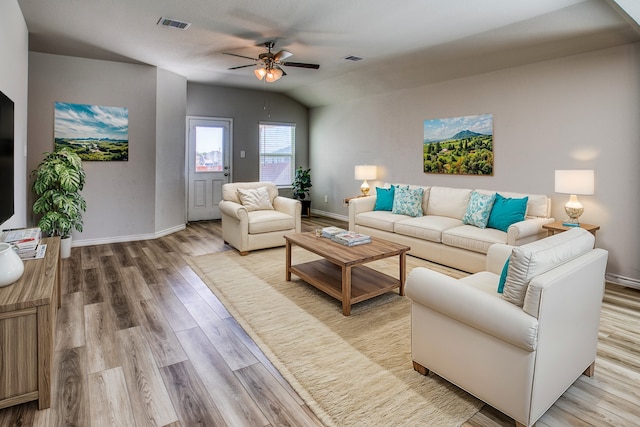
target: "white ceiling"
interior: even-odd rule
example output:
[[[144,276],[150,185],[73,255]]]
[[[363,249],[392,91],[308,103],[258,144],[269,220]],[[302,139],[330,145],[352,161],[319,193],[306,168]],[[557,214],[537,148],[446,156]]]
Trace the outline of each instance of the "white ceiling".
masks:
[[[369,94],[407,88],[609,47],[640,40],[638,26],[620,11],[616,4],[607,0],[405,0],[393,4],[386,0],[47,0],[18,0],[30,34],[30,51],[148,64],[185,76],[191,82],[261,89],[265,84],[254,77],[252,67],[232,71],[229,67],[250,64],[249,60],[222,54],[228,52],[254,57],[265,51],[263,42],[276,39],[276,50],[285,49],[295,54],[288,61],[320,64],[320,70],[286,67],[287,76],[276,82],[266,84],[268,89],[285,93],[310,106],[323,105]],[[186,31],[155,25],[161,16],[193,23]],[[348,54],[366,58],[358,62],[343,60]]]

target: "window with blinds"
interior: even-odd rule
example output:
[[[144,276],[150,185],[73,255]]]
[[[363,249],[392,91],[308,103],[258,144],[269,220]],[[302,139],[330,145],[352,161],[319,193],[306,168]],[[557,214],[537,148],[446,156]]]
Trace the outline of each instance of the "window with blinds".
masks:
[[[295,124],[285,123],[259,122],[260,177],[260,181],[272,182],[281,187],[290,187],[294,178],[294,168]]]

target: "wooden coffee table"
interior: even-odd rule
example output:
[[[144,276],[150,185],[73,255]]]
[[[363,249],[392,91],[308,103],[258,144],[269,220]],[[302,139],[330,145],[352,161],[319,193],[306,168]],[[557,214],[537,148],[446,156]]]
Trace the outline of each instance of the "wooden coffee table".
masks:
[[[404,296],[404,286],[406,274],[406,253],[411,247],[386,241],[382,239],[373,238],[371,243],[350,247],[334,242],[327,238],[321,237],[316,237],[314,232],[285,235],[286,243],[286,280],[290,282],[292,273],[329,295],[341,301],[344,315],[350,316],[351,305],[370,298],[381,295],[399,287],[399,294]],[[399,255],[399,279],[390,276],[362,265],[377,260],[391,257]],[[292,265],[292,245],[296,245],[324,258],[301,264]]]

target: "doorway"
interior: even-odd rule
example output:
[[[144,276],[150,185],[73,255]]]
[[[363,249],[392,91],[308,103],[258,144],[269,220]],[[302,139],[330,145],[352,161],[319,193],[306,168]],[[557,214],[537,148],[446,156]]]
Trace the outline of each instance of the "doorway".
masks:
[[[232,119],[196,117],[187,117],[187,167],[188,171],[187,208],[187,220],[192,221],[220,219],[221,215],[218,205],[222,198],[222,185],[232,181],[230,165],[232,144]]]

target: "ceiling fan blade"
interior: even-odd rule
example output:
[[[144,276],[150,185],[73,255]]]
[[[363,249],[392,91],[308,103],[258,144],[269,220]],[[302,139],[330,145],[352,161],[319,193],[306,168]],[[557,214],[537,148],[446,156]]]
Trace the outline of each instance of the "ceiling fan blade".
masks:
[[[249,67],[253,67],[256,65],[254,64],[248,64],[250,65],[245,65],[239,66],[228,68],[228,70],[232,70],[244,68]]]
[[[319,69],[319,64],[300,63],[298,62],[281,62],[281,65],[295,67],[304,68],[315,69]]]
[[[282,50],[275,54],[274,59],[276,61],[281,61],[293,55],[294,54],[290,52],[285,50]]]
[[[251,60],[256,61],[260,60],[258,59],[249,57],[241,55],[228,52],[223,52],[223,54],[234,56]]]

